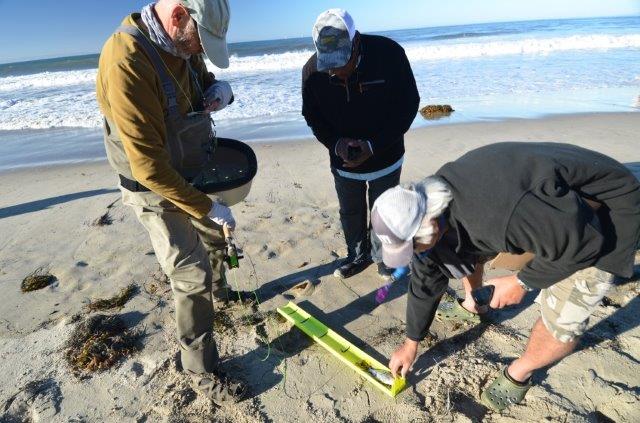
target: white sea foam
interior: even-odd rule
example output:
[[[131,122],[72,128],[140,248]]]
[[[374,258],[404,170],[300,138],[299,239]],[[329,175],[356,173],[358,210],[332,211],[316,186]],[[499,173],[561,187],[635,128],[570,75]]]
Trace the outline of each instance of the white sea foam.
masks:
[[[565,89],[637,85],[639,77],[626,66],[618,67],[604,63],[601,71],[574,66],[569,69],[548,68],[531,70],[527,73],[517,68],[512,77],[494,78],[495,73],[503,74],[504,63],[492,66],[489,61],[471,72],[463,59],[481,57],[492,58],[510,55],[527,55],[544,58],[548,53],[567,51],[603,51],[617,49],[631,49],[627,55],[633,55],[640,46],[640,34],[625,35],[580,35],[552,38],[529,38],[517,40],[501,40],[481,42],[476,38],[471,42],[406,43],[404,47],[413,66],[421,93],[441,98],[479,96],[493,93],[508,94],[516,89],[526,92],[536,92],[542,88]],[[100,127],[102,119],[95,99],[95,87],[96,69],[59,72],[52,72],[0,78],[0,130],[40,129],[58,127]],[[242,57],[232,57],[230,67],[224,70],[212,69],[217,76],[230,81],[236,94],[236,103],[213,116],[220,121],[262,118],[270,120],[285,116],[300,116],[300,70],[313,51],[303,50],[284,53]],[[453,82],[441,83],[446,75]],[[520,59],[508,59],[508,63],[514,63]],[[626,76],[620,76],[621,68]]]
[[[558,51],[583,50],[602,50],[626,48],[640,48],[640,34],[614,36],[610,35],[586,35],[551,38],[530,38],[521,40],[446,44],[442,43],[434,44],[409,44],[405,45],[406,54],[411,62],[482,57],[490,57],[511,55],[546,54]],[[277,54],[267,54],[259,56],[231,57],[229,69],[218,69],[209,62],[210,66],[217,74],[238,73],[272,72],[302,68],[313,52],[309,50],[304,50]]]
[[[56,72],[46,72],[35,74],[16,76],[12,76],[0,78],[0,93],[6,93],[16,91],[62,88],[71,86],[75,86],[84,84],[94,86],[97,72],[96,68],[91,70],[62,71]]]

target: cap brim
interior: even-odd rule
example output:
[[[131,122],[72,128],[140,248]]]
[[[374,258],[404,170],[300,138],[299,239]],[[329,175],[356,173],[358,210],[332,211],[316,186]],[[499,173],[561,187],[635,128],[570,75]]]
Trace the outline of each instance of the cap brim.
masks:
[[[398,268],[408,266],[413,255],[413,241],[407,241],[400,244],[386,244],[382,243],[382,257],[385,265],[391,268]]]
[[[317,70],[323,72],[332,69],[336,69],[344,67],[349,61],[351,57],[351,49],[344,51],[337,51],[330,53],[317,53]]]
[[[220,68],[229,68],[229,57],[226,39],[218,37],[214,35],[200,25],[198,25],[198,30],[202,47],[206,56],[214,65]]]

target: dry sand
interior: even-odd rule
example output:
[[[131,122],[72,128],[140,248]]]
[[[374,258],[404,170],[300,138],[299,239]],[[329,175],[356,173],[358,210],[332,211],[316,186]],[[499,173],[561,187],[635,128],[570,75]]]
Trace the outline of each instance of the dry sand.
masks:
[[[434,323],[431,338],[424,341],[407,390],[392,401],[316,345],[266,312],[286,303],[290,288],[301,281],[310,280],[316,288],[296,299],[311,313],[384,363],[403,338],[406,282],[395,285],[386,303],[376,307],[374,293],[383,283],[372,268],[344,283],[332,277],[336,257],[346,254],[327,155],[320,143],[305,141],[255,145],[261,169],[248,199],[234,208],[239,227],[237,235],[247,255],[230,279],[244,289],[257,289],[262,302],[259,315],[244,307],[220,308],[216,339],[226,366],[246,378],[253,394],[238,404],[217,408],[195,395],[175,363],[174,316],[170,289],[158,268],[146,233],[119,199],[112,171],[105,162],[5,172],[0,180],[0,284],[4,299],[0,304],[0,421],[198,421],[355,421],[591,421],[640,421],[640,305],[638,281],[620,285],[597,311],[592,328],[576,353],[539,375],[525,402],[501,414],[491,413],[478,403],[480,390],[498,368],[522,352],[538,308],[529,296],[520,306],[491,314],[491,322],[475,327]],[[403,181],[422,177],[474,147],[501,140],[569,142],[598,150],[626,163],[640,163],[638,143],[639,113],[566,116],[529,120],[435,126],[413,131],[408,135]],[[134,281],[141,289],[118,313],[130,327],[144,331],[143,350],[111,369],[81,378],[73,375],[64,358],[66,341],[78,322],[89,315],[85,307],[89,301],[113,295]],[[28,273],[42,266],[58,278],[54,284],[37,292],[21,293],[19,284]],[[270,340],[270,349],[258,340],[266,332]]]

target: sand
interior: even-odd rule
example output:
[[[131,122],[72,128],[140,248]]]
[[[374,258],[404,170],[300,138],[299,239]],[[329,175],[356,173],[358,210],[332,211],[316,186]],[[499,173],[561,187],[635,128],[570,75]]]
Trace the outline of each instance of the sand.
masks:
[[[0,421],[31,421],[54,422],[81,421],[155,422],[160,421],[300,422],[367,421],[401,422],[418,421],[585,421],[640,421],[640,375],[639,282],[620,284],[592,319],[593,327],[574,354],[536,376],[526,401],[500,414],[490,412],[478,403],[480,390],[500,367],[521,353],[538,311],[530,295],[520,306],[493,313],[488,323],[473,327],[449,323],[433,323],[431,337],[423,342],[408,389],[394,400],[383,395],[305,336],[282,323],[269,312],[292,298],[323,322],[384,363],[403,339],[406,281],[395,285],[384,305],[375,305],[375,290],[384,284],[372,268],[345,282],[332,277],[336,258],[346,254],[325,147],[309,139],[295,142],[255,144],[260,170],[248,199],[233,208],[239,227],[236,235],[245,252],[240,269],[230,273],[230,281],[244,289],[257,289],[261,301],[259,312],[243,306],[219,307],[216,337],[225,366],[243,377],[251,387],[251,397],[237,404],[217,408],[191,391],[187,377],[176,368],[173,307],[170,289],[156,263],[148,237],[129,209],[120,203],[114,174],[105,162],[4,172],[0,181],[0,286],[4,295],[0,307]],[[638,133],[640,113],[573,115],[537,119],[433,126],[412,131],[408,136],[403,181],[423,177],[476,146],[502,140],[569,142],[601,151],[625,163],[639,163]],[[130,328],[143,332],[142,350],[110,369],[87,376],[76,377],[65,360],[65,345],[74,328],[89,315],[88,302],[114,295],[133,281],[141,290],[121,309],[106,312],[119,315]],[[21,279],[40,267],[51,272],[58,280],[43,290],[21,293]],[[314,284],[301,295],[291,287],[306,280]],[[268,347],[261,339],[268,335]]]

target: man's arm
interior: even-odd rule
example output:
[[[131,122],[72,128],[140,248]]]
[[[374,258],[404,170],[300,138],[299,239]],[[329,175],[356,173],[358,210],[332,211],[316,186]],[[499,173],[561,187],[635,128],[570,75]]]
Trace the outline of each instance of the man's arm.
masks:
[[[213,85],[217,81],[213,73],[209,72],[203,59],[201,55],[197,55],[199,56],[194,56],[191,60],[192,66],[198,77],[198,82],[202,88],[203,92]]]
[[[197,218],[202,218],[211,210],[212,200],[191,185],[172,167],[169,154],[165,147],[166,132],[163,108],[157,86],[152,78],[147,77],[155,72],[145,60],[133,60],[119,63],[110,68],[108,76],[109,84],[106,94],[111,107],[112,118],[117,128],[131,166],[133,176],[139,183],[170,201],[189,214]]]
[[[308,126],[312,129],[315,137],[333,153],[335,152],[335,147],[339,137],[323,116],[319,107],[315,93],[314,93],[309,80],[315,68],[314,55],[305,66],[302,71],[302,113]]]
[[[440,270],[436,264],[427,257],[421,258],[414,256],[412,263],[412,270],[411,281],[408,292],[406,319],[406,341],[393,353],[388,366],[395,377],[399,372],[404,378],[415,360],[419,341],[426,337],[436,312],[438,304],[448,284],[448,278]]]
[[[391,88],[390,90],[393,94],[388,103],[380,106],[385,108],[388,112],[386,121],[382,127],[383,129],[371,140],[374,155],[378,155],[383,152],[408,131],[418,111],[420,97],[418,91],[413,73],[407,57],[403,48],[397,45],[397,51],[394,59],[389,60],[386,65],[391,67],[396,71],[391,74]]]
[[[191,58],[191,64],[198,80],[198,83],[202,91],[205,111],[209,113],[221,110],[233,103],[235,99],[231,87],[228,82],[217,80],[214,74],[208,71],[201,55]]]
[[[428,256],[424,258],[414,257],[412,264],[412,271],[411,280],[408,291],[406,317],[406,337],[414,341],[420,341],[426,337],[436,312],[440,300],[448,285],[448,278]]]

